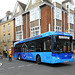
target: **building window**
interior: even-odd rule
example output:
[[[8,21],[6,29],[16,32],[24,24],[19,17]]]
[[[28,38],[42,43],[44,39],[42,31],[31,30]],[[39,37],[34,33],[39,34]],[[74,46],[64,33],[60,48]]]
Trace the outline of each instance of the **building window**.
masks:
[[[73,4],[69,2],[67,3],[66,4],[66,8],[68,9],[72,9],[70,10],[74,11],[74,4]]]
[[[16,32],[16,40],[22,40],[23,33],[21,32],[23,31],[18,31],[20,32]]]
[[[8,31],[10,31],[10,24],[8,24]]]
[[[3,42],[5,42],[5,33],[3,36]]]
[[[74,15],[70,13],[68,15],[68,23],[74,24]]]
[[[72,33],[73,39],[74,37],[74,30],[72,29],[70,29],[68,30],[71,35]]]
[[[17,14],[19,11],[19,5],[17,8]]]
[[[19,17],[18,15],[15,19],[15,25],[16,27],[22,25],[23,25],[23,19],[21,14]]]
[[[4,49],[5,50],[7,50],[7,46],[5,44]]]
[[[56,7],[55,6],[54,13],[54,18],[57,19],[62,20],[62,10]]]
[[[3,32],[5,32],[5,24],[3,27]]]
[[[32,4],[36,3],[36,0],[32,0]]]
[[[8,43],[10,40],[10,34],[8,34]]]
[[[30,21],[34,21],[35,20],[40,19],[40,8],[38,7],[33,9],[30,11]]]
[[[57,32],[61,32],[62,30],[61,26],[57,26],[55,27]]]
[[[40,34],[40,28],[38,27],[34,27],[32,28],[31,29],[31,37],[35,36]]]

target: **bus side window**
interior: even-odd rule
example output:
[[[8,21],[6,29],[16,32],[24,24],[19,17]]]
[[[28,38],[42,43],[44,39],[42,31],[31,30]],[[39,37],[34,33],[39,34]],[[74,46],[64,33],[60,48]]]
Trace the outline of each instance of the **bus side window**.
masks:
[[[27,43],[23,43],[21,47],[21,51],[23,52],[27,52],[28,50],[28,48]]]
[[[17,52],[21,52],[21,44],[18,44],[15,46],[15,50],[13,51]]]
[[[35,42],[29,42],[28,45],[28,51],[33,52],[35,52]]]
[[[46,40],[45,39],[43,43],[44,45],[44,51],[51,51],[51,39],[47,39]]]
[[[64,46],[64,53],[66,50],[66,46]]]
[[[36,47],[36,52],[41,52],[43,49],[43,45],[42,47],[43,43],[42,45],[42,40],[37,40],[35,41]]]

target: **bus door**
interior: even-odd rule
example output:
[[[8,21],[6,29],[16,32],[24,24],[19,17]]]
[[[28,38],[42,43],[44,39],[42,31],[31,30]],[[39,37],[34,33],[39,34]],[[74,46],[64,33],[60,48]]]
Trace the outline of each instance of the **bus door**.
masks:
[[[73,44],[74,54],[75,52],[75,41]]]
[[[34,56],[35,48],[35,42],[30,42],[28,45],[28,53],[27,57],[28,55],[28,60],[34,60]]]
[[[23,53],[23,59],[26,59],[27,57],[27,52],[26,54],[27,47],[25,43],[24,43],[22,47],[23,51],[22,49]]]
[[[43,61],[45,62],[49,62],[51,58],[51,37],[47,38],[46,37],[43,41],[43,55],[42,53],[43,57]]]

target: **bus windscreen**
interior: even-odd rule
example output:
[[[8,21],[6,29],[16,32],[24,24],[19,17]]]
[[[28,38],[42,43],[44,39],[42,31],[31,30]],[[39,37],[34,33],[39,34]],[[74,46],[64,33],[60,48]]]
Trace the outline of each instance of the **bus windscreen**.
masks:
[[[54,35],[53,38],[53,52],[56,53],[68,53],[73,52],[72,49],[72,36],[64,36]]]

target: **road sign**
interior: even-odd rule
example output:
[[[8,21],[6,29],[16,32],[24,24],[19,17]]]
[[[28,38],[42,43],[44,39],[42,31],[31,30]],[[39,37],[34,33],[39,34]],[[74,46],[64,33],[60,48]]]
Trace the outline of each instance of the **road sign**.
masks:
[[[64,31],[68,33],[68,30],[66,30]]]

